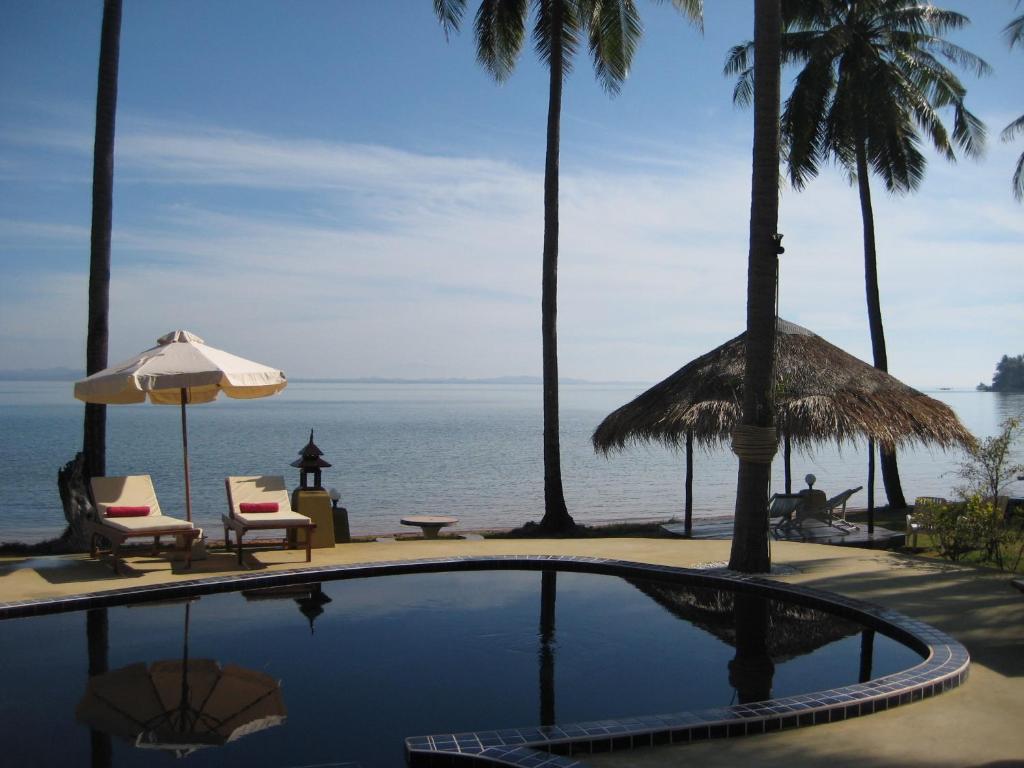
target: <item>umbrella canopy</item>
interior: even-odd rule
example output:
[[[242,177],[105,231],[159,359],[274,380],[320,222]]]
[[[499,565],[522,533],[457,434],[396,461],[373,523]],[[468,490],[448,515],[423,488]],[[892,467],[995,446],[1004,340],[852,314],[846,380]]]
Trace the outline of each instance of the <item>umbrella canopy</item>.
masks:
[[[222,392],[230,397],[244,399],[264,397],[278,393],[288,385],[283,371],[254,362],[206,345],[202,339],[186,330],[177,330],[160,337],[155,346],[128,360],[93,374],[74,384],[74,397],[85,402],[103,404],[125,404],[142,403],[147,399],[156,404],[181,405],[183,455],[187,520],[192,520],[188,455],[186,404],[211,402]]]
[[[833,440],[840,444],[865,437],[886,448],[916,442],[935,444],[942,448],[973,445],[974,439],[947,405],[927,396],[853,356],[799,325],[778,319],[775,371],[776,393],[776,427],[798,445]],[[606,416],[591,438],[596,450],[606,453],[633,443],[656,441],[675,446],[681,444],[690,430],[698,443],[707,447],[724,444],[741,418],[746,336],[745,332],[693,361],[628,403]]]
[[[230,664],[224,666],[211,659],[189,659],[190,600],[185,606],[182,659],[136,663],[91,677],[76,710],[76,718],[89,727],[134,743],[136,747],[172,751],[181,758],[202,747],[223,745],[242,737],[283,723],[287,716],[279,682],[265,673]]]
[[[138,747],[163,749],[185,754],[201,747],[222,745],[255,732],[284,723],[286,711],[278,682],[264,673],[230,664],[222,667],[217,661],[198,659],[189,661],[171,660],[133,664],[91,678],[76,711],[76,718],[91,727],[134,743]]]
[[[216,399],[220,392],[234,398],[257,398],[276,394],[288,385],[283,371],[254,362],[206,345],[202,339],[186,330],[177,330],[162,336],[155,346],[128,360],[103,370],[75,383],[74,394],[77,399],[90,403],[111,404],[125,404],[140,403],[146,400],[158,404],[204,403]]]

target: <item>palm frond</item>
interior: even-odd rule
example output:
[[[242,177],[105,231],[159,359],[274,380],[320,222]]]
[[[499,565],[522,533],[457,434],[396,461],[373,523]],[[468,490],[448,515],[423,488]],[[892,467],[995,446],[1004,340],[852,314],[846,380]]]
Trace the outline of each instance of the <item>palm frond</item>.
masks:
[[[477,43],[477,60],[500,82],[505,81],[514,68],[523,44],[528,10],[528,0],[482,0],[475,17],[475,31]]]
[[[753,94],[753,41],[747,41],[731,48],[727,56],[723,71],[724,76],[736,74],[737,78],[733,93],[733,103],[742,106],[747,106],[752,102]]]
[[[1014,197],[1019,201],[1024,200],[1024,152],[1018,159],[1012,181],[1012,186]],[[1001,134],[1002,140],[1006,142],[1010,141],[1020,133],[1024,133],[1024,115],[1022,115],[1005,127]]]
[[[639,14],[633,0],[586,0],[580,3],[580,12],[588,32],[589,46],[596,77],[607,92],[617,94],[628,74],[635,51],[643,30]]]
[[[577,14],[577,3],[567,0],[534,0],[536,19],[532,35],[535,50],[543,63],[549,67],[552,63],[552,52],[557,39],[561,52],[560,61],[564,79],[572,70],[573,59],[579,44],[580,20]]]
[[[1009,46],[1012,48],[1019,43],[1024,42],[1024,14],[1014,19],[1004,28],[1003,33],[1007,40]]]
[[[835,72],[832,60],[826,56],[813,58],[797,76],[792,93],[785,103],[781,119],[783,142],[786,148],[790,182],[796,190],[803,189],[809,180],[817,176],[820,164],[828,159],[834,148],[829,146],[826,118],[829,113],[831,96],[835,87]]]
[[[704,30],[703,23],[703,0],[670,0],[674,7],[696,25],[702,34]],[[656,0],[661,3],[664,0]]]
[[[1018,159],[1014,175],[1012,179],[1012,185],[1014,197],[1019,201],[1024,200],[1024,153],[1022,153]]]
[[[446,39],[448,39],[451,33],[458,31],[465,11],[466,4],[466,0],[433,0],[433,7],[444,32]]]
[[[1024,132],[1024,115],[1021,115],[1004,128],[1001,134],[1001,141],[1008,142],[1014,139],[1018,133]]]

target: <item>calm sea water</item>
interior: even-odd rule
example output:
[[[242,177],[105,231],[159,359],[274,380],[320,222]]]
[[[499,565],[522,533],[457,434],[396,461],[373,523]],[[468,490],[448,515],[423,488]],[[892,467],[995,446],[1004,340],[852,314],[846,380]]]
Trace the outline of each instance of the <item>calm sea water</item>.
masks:
[[[216,537],[226,502],[222,478],[228,475],[279,474],[297,486],[299,471],[289,466],[315,428],[315,440],[333,466],[324,472],[324,485],[338,487],[355,535],[394,532],[405,514],[450,514],[460,518],[459,528],[512,527],[543,515],[541,389],[539,385],[366,384],[294,382],[279,396],[254,401],[221,400],[189,408],[189,438],[194,520]],[[639,385],[565,385],[561,392],[562,480],[570,512],[579,523],[639,518],[669,518],[683,513],[684,454],[656,445],[628,449],[607,459],[592,452],[590,436],[602,418],[646,388]],[[83,408],[66,382],[0,382],[0,541],[35,541],[60,534],[64,525],[56,483],[57,470],[80,449]],[[185,515],[179,408],[144,405],[108,407],[108,475],[151,474],[165,514]],[[812,455],[793,456],[794,486],[810,471],[828,495],[866,483],[867,454],[864,444],[822,447]],[[732,513],[738,460],[726,449],[711,454],[698,453],[695,460],[695,516],[702,517]],[[995,433],[1002,418],[1024,414],[1024,395],[946,391],[929,393],[950,405],[973,434],[983,437]],[[950,495],[960,454],[920,448],[899,454],[905,495]],[[782,489],[782,462],[775,461],[776,488]],[[866,505],[865,490],[851,499],[853,507]],[[876,504],[886,502],[880,481],[876,485]],[[1017,482],[1010,492],[1024,496],[1024,483]]]

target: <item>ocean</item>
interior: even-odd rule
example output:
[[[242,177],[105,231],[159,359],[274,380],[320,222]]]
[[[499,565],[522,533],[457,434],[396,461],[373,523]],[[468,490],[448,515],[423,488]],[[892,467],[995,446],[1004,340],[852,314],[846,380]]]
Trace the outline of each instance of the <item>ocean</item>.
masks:
[[[188,408],[193,518],[212,537],[221,537],[220,516],[227,508],[223,480],[226,475],[279,474],[293,487],[298,485],[298,470],[290,466],[315,429],[315,441],[332,467],[323,471],[323,486],[338,488],[354,535],[385,534],[402,530],[398,518],[408,514],[446,514],[460,518],[454,531],[516,526],[543,516],[542,405],[540,384],[356,383],[297,381],[276,397],[245,401],[226,398]],[[593,452],[589,438],[605,415],[645,390],[645,384],[565,384],[561,389],[561,438],[563,484],[570,513],[580,524],[682,516],[685,453],[657,445],[636,446],[606,458]],[[4,382],[0,382],[0,541],[34,542],[59,535],[65,526],[56,481],[58,469],[80,449],[83,405],[73,399],[71,382]],[[150,474],[165,514],[185,516],[179,407],[146,404],[108,407],[107,474]],[[818,477],[817,486],[829,495],[866,483],[867,447],[822,445],[812,454],[793,453],[794,491],[809,471]],[[695,454],[694,511],[695,519],[733,513],[737,460],[726,448],[712,453]],[[905,496],[951,496],[960,453],[919,447],[899,452]],[[1004,417],[1024,414],[1024,394],[941,391],[928,393],[950,405],[975,436],[994,435]],[[782,490],[782,461],[774,462],[773,490]],[[866,506],[866,490],[851,498],[851,507]],[[886,503],[880,479],[876,483],[876,505]],[[1024,496],[1024,483],[1016,482],[1009,492]],[[1024,460],[1024,448],[1017,446],[1018,461]]]

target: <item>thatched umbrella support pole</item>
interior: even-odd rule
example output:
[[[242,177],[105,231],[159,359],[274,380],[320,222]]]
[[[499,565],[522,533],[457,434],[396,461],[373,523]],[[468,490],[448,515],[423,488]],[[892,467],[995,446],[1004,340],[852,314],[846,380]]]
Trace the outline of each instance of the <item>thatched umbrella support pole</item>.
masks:
[[[875,444],[873,439],[868,439],[868,453],[869,451],[868,464],[867,493],[868,505],[868,533],[874,533],[874,489],[875,467]]]
[[[791,449],[791,442],[789,433],[784,433],[784,464],[785,492],[787,495],[792,493]]]
[[[685,534],[688,538],[692,533],[693,495],[693,444],[694,434],[692,429],[688,429],[686,435],[686,466],[685,489],[685,505],[684,526]]]

